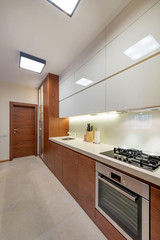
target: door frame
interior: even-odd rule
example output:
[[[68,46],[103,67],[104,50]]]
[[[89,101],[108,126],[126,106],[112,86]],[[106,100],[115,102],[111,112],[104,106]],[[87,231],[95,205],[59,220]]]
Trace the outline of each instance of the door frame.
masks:
[[[9,146],[10,152],[10,161],[13,160],[13,108],[16,106],[29,107],[34,108],[35,118],[35,126],[34,124],[35,128],[35,156],[37,156],[37,130],[38,126],[37,121],[37,104],[19,103],[21,102],[10,102],[12,101],[9,102],[10,108],[10,142]]]

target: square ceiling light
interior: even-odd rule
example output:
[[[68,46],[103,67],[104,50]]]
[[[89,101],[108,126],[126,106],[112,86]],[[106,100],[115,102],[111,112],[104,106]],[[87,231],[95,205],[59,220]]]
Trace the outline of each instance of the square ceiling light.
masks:
[[[72,17],[72,16],[80,1],[81,0],[46,0],[48,1],[58,8],[59,9],[65,13],[69,16]]]
[[[133,60],[135,60],[139,59],[144,56],[154,51],[160,47],[159,43],[155,40],[153,36],[150,34],[151,35],[147,35],[147,36],[136,43],[123,52],[124,54]]]
[[[24,69],[32,71],[37,73],[41,73],[46,64],[46,61],[37,57],[27,54],[23,52],[20,52],[20,56],[19,67]]]
[[[87,86],[93,82],[92,80],[89,80],[85,78],[81,78],[81,79],[75,82],[75,83],[83,86]]]

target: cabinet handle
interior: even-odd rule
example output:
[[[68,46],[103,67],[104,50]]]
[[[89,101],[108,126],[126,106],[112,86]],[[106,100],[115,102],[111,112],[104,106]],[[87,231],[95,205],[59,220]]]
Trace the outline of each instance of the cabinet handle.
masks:
[[[104,182],[104,183],[108,185],[120,193],[127,197],[131,200],[135,202],[138,198],[138,195],[134,194],[133,196],[129,194],[126,190],[123,190],[109,182],[104,179],[105,178],[98,177],[99,180]]]

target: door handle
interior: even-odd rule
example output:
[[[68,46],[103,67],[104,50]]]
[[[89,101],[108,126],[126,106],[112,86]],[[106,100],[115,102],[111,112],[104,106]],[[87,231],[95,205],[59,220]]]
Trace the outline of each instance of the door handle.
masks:
[[[15,135],[17,133],[17,129],[14,129],[13,132]]]

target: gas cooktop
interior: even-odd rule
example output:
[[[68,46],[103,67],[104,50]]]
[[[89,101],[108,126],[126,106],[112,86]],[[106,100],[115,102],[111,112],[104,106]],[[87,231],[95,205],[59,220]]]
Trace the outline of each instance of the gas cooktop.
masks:
[[[101,154],[118,160],[140,167],[148,170],[153,171],[160,166],[160,156],[153,155],[151,154],[147,154],[140,150],[134,149],[129,149],[121,148],[117,147],[119,148],[115,148],[112,150],[100,153]]]

